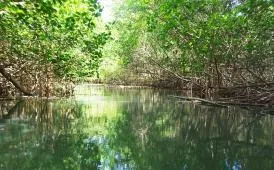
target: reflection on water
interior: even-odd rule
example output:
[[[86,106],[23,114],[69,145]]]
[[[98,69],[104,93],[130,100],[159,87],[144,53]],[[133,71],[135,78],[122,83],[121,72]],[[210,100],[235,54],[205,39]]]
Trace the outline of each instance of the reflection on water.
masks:
[[[168,95],[176,92],[160,90],[129,88],[108,88],[101,86],[81,85],[76,90],[78,95],[74,99],[58,100],[29,100],[0,102],[0,169],[27,169],[83,169],[106,170],[110,169],[121,170],[129,170],[133,169],[142,170],[248,170],[274,170],[274,116],[266,115],[261,115],[237,108],[228,108],[228,109],[197,105],[190,103],[182,103],[174,99],[168,98]]]

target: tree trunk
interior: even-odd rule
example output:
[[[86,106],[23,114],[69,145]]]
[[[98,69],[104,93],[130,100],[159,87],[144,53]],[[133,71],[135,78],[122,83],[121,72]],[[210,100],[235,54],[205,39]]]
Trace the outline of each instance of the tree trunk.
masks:
[[[11,75],[11,74],[8,73],[5,69],[3,65],[0,65],[0,73],[9,81],[19,90],[25,95],[28,96],[33,96],[33,94],[25,89],[25,88],[20,85],[20,83],[15,80]]]

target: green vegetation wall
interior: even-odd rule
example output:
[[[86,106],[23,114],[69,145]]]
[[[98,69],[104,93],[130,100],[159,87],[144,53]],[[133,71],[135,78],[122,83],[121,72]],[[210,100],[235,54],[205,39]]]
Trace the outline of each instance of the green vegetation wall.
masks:
[[[26,95],[32,94],[39,95],[49,95],[52,90],[52,82],[66,80],[70,80],[83,77],[93,76],[97,71],[102,54],[101,49],[109,34],[95,29],[98,22],[97,18],[100,14],[102,9],[96,0],[25,0],[23,1],[0,1],[0,8],[0,70],[2,74],[0,78],[0,95],[7,95],[8,92],[13,94],[17,92],[16,90],[9,90],[15,87]]]
[[[107,50],[108,55],[117,56],[120,69],[118,73],[106,78],[106,81],[121,83],[134,84],[153,85],[163,87],[186,89],[195,89],[200,91],[205,96],[211,92],[221,92],[223,96],[228,96],[239,94],[238,91],[243,92],[245,96],[248,93],[253,94],[259,88],[272,89],[274,83],[273,70],[274,61],[273,48],[273,25],[274,9],[272,1],[268,0],[204,0],[200,1],[190,0],[125,0],[117,6],[116,20],[112,26],[112,31],[117,33],[113,41],[111,50]]]

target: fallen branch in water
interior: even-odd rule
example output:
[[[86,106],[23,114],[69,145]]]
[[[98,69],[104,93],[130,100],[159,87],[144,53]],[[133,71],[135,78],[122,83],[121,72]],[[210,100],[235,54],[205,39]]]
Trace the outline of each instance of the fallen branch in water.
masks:
[[[169,96],[172,97],[177,98],[183,100],[194,101],[198,101],[205,104],[209,104],[215,106],[222,107],[226,107],[226,108],[230,106],[247,106],[262,107],[266,107],[269,105],[263,104],[251,103],[235,102],[218,101],[213,101],[199,98],[195,97],[191,97],[177,96]]]
[[[176,96],[172,96],[170,97],[178,98],[182,100],[194,101],[198,101],[202,103],[209,104],[215,106],[222,107],[226,107],[226,108],[229,106],[221,104],[217,102],[204,99],[194,97],[190,97]]]
[[[263,107],[267,105],[261,104],[248,103],[244,103],[240,102],[241,103],[233,102],[228,102],[218,101],[219,104],[229,105],[240,106],[250,106]]]

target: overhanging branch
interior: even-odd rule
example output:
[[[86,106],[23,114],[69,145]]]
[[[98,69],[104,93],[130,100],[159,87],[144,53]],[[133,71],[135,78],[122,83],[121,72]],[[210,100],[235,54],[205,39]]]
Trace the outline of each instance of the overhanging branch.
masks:
[[[25,88],[21,86],[19,82],[18,82],[13,78],[11,74],[6,71],[4,66],[2,65],[0,65],[0,73],[9,81],[19,90],[25,95],[28,96],[33,96],[33,94],[25,89]]]

